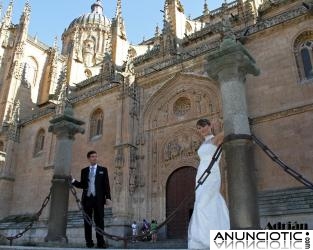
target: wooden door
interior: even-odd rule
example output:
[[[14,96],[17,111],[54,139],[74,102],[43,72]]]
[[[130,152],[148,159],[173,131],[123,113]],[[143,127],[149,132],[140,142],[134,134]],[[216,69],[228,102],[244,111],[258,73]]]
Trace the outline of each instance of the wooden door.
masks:
[[[170,215],[180,204],[184,198],[191,195],[192,197],[188,202],[183,204],[182,208],[177,212],[175,216],[167,225],[167,238],[187,239],[187,232],[190,218],[192,214],[194,202],[195,188],[195,183],[196,169],[192,167],[182,167],[173,172],[170,176],[167,182],[166,193],[166,216]]]

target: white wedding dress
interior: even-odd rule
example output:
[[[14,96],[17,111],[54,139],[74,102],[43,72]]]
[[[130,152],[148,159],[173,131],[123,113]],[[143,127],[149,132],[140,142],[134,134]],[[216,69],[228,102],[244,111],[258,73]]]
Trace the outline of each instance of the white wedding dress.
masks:
[[[220,193],[221,181],[219,166],[219,159],[213,166],[210,174],[202,185],[200,185],[196,191],[194,207],[193,213],[189,224],[188,233],[188,249],[209,249],[210,243],[210,230],[226,230],[230,228],[229,216],[229,212],[224,199]],[[217,147],[211,142],[213,135],[208,135],[205,140],[198,150],[198,154],[200,158],[200,163],[197,171],[196,180],[196,186],[199,179],[207,168]]]

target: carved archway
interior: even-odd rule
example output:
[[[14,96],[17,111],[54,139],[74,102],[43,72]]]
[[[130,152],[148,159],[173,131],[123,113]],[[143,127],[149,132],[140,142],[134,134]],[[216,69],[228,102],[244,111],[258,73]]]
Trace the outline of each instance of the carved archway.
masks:
[[[160,209],[152,211],[152,217],[162,220],[166,217],[167,210],[166,193],[167,180],[172,173],[183,166],[190,166],[195,168],[198,165],[199,161],[196,151],[202,139],[196,130],[195,124],[198,119],[204,117],[211,119],[220,118],[221,110],[221,98],[219,89],[216,82],[207,77],[191,74],[180,73],[174,76],[166,82],[160,84],[151,96],[146,96],[143,113],[143,131],[147,143],[143,149],[145,157],[142,166],[142,173],[147,176],[146,180],[149,180],[149,189],[147,193],[147,201],[153,206],[161,207]]]

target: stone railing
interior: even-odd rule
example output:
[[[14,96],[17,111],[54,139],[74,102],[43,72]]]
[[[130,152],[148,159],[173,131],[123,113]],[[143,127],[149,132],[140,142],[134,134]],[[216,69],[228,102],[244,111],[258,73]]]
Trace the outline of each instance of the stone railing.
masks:
[[[134,59],[134,63],[135,65],[140,64],[158,55],[159,55],[160,51],[161,51],[160,49],[160,45],[155,46],[153,49],[150,50],[146,53],[142,55],[137,57]]]
[[[247,31],[246,36],[253,34],[272,27],[286,22],[296,18],[300,16],[305,15],[308,11],[305,7],[301,5],[301,6],[273,17],[266,19],[258,21],[257,23],[246,28],[249,30]]]
[[[100,73],[100,74],[89,78],[85,80],[75,84],[75,86],[79,88],[80,89],[87,87],[91,85],[96,82],[98,82],[107,81],[111,79],[111,75],[110,72],[103,72],[105,73]]]

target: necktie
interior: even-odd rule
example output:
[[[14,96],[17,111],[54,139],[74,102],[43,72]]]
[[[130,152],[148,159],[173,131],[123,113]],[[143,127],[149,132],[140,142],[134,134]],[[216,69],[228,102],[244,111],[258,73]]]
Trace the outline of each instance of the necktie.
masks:
[[[87,196],[90,196],[92,194],[94,197],[95,195],[95,173],[96,175],[95,171],[95,167],[93,165],[90,169],[89,174],[89,184],[88,189]]]

